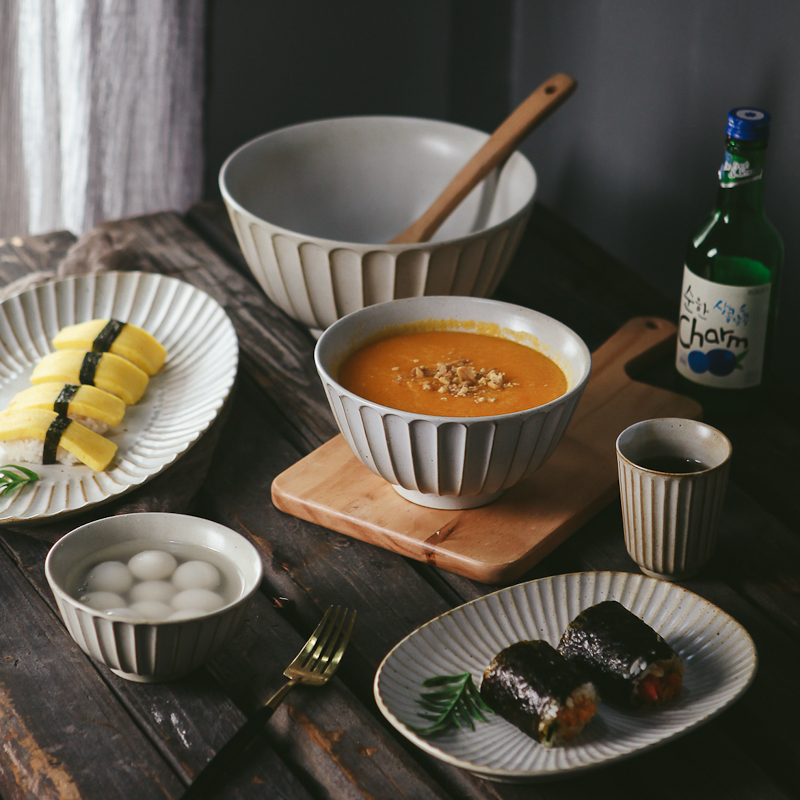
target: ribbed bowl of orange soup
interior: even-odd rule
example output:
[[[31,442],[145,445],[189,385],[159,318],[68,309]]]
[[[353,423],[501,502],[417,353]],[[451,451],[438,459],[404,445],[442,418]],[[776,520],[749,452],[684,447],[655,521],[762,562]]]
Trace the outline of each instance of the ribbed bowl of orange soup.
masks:
[[[582,339],[564,324],[539,312],[499,301],[470,297],[438,296],[401,299],[367,307],[338,320],[324,332],[315,349],[315,363],[340,430],[356,457],[372,471],[387,480],[402,497],[423,506],[447,509],[473,508],[492,502],[504,491],[539,468],[553,452],[570,421],[591,372],[591,354]]]

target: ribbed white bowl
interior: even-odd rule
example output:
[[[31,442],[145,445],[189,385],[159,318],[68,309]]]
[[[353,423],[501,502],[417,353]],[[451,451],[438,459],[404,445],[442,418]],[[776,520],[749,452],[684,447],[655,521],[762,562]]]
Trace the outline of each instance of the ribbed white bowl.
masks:
[[[0,522],[35,520],[73,512],[111,499],[153,478],[185,452],[213,422],[226,400],[235,379],[238,363],[238,342],[232,323],[219,303],[186,282],[156,274],[133,272],[94,274],[53,282],[23,293],[0,304],[0,409],[5,408],[14,395],[30,386],[29,375],[42,356],[53,351],[51,340],[61,327],[96,318],[115,318],[146,329],[168,349],[163,370],[151,378],[141,402],[127,408],[122,423],[106,435],[120,448],[107,470],[96,473],[88,467],[54,465],[33,467],[42,479],[11,495],[0,498]]]
[[[238,240],[250,268],[269,298],[290,315],[317,333],[348,313],[369,305],[405,297],[445,294],[487,296],[494,291],[515,252],[531,210],[536,184],[534,169],[521,153],[513,153],[500,172],[492,174],[463,201],[429,243],[398,245],[385,244],[420,215],[489,137],[483,132],[446,122],[402,117],[355,117],[314,121],[274,131],[245,144],[230,156],[220,171],[220,187]]]
[[[321,336],[315,351],[315,362],[341,433],[359,460],[390,483],[400,495],[420,505],[438,508],[472,508],[493,501],[506,489],[537,470],[553,452],[569,422],[591,372],[591,356],[584,342],[564,324],[530,309],[492,300],[462,297],[424,297],[399,300],[362,309],[335,323]],[[567,376],[568,392],[546,405],[509,414],[477,417],[430,416],[396,410],[364,399],[347,390],[336,379],[338,367],[347,355],[384,328],[423,320],[442,321],[437,327],[464,330],[457,322],[496,323],[510,338],[517,334],[555,360]]]
[[[744,692],[755,676],[757,661],[755,646],[746,630],[730,616],[701,597],[675,585],[636,574],[607,572],[586,572],[541,579],[504,589],[448,612],[410,634],[387,655],[375,676],[374,691],[379,708],[396,729],[425,751],[449,763],[489,779],[522,782],[565,777],[577,771],[601,766],[664,743],[713,718]],[[571,744],[546,748],[494,713],[486,723],[478,723],[474,731],[461,730],[426,740],[406,727],[428,725],[417,702],[427,677],[470,672],[479,688],[484,670],[496,653],[514,642],[526,639],[542,639],[556,647],[567,624],[582,610],[604,600],[617,600],[660,633],[680,656],[686,668],[682,693],[674,703],[658,709],[624,713],[601,703],[597,715]]]
[[[82,650],[126,679],[139,682],[157,682],[175,679],[195,669],[215,655],[232,637],[245,617],[262,578],[262,564],[257,551],[244,537],[221,525],[201,518],[167,513],[139,513],[116,516],[91,522],[65,535],[50,549],[45,564],[45,573],[69,632]],[[215,612],[186,620],[151,623],[127,621],[110,617],[79,602],[73,596],[77,576],[94,563],[93,554],[111,546],[134,540],[143,544],[142,549],[158,549],[166,542],[200,546],[219,553],[236,568],[241,580],[241,590],[234,600]]]

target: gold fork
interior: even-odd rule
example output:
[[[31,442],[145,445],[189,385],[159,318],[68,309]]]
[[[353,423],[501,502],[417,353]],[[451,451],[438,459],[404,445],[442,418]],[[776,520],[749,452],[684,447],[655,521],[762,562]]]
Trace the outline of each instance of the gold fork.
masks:
[[[288,680],[233,736],[208,762],[182,796],[182,800],[196,800],[214,788],[229,771],[246,745],[252,740],[294,687],[299,684],[318,686],[325,684],[336,671],[350,638],[356,618],[356,612],[330,606],[302,649],[283,673]]]

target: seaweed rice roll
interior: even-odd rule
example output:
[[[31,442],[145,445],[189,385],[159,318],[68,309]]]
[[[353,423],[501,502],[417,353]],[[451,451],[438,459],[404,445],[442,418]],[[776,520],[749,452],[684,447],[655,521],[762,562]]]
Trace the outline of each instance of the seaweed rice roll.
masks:
[[[543,641],[520,641],[506,648],[497,654],[485,672],[480,690],[481,698],[497,713],[543,745],[548,746],[570,740],[580,732],[597,710],[597,699],[594,686],[583,677],[581,673],[550,645]]]
[[[558,650],[596,685],[604,700],[628,707],[663,704],[677,696],[681,691],[684,669],[682,662],[666,641],[640,618],[616,601],[605,601],[583,611],[570,623],[562,637]]]

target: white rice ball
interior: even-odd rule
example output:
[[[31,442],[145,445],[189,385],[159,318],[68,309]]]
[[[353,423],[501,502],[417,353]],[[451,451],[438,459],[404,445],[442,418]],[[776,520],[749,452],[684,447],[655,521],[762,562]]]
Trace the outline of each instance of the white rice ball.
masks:
[[[187,589],[177,594],[172,600],[172,605],[174,609],[181,610],[199,610],[204,613],[212,612],[220,608],[224,605],[224,599],[218,594],[206,589]]]
[[[164,580],[171,577],[177,566],[177,561],[171,554],[158,550],[146,550],[135,555],[128,561],[128,567],[135,577],[144,581]]]
[[[172,581],[179,590],[198,589],[215,590],[220,584],[220,574],[216,567],[206,562],[198,560],[184,562],[177,568],[172,576]]]
[[[125,600],[118,594],[106,591],[93,591],[80,596],[79,601],[93,609],[100,611],[106,611],[115,608],[126,606]]]
[[[112,592],[121,595],[129,591],[134,581],[133,575],[129,569],[124,563],[117,561],[109,561],[98,564],[88,573],[86,583],[87,590],[91,592],[100,591]]]
[[[156,580],[144,581],[135,585],[130,591],[130,598],[132,603],[144,601],[154,601],[169,604],[177,592],[176,588],[170,581]]]
[[[138,617],[143,618],[147,621],[154,622],[166,620],[175,609],[163,602],[149,600],[134,603],[130,606],[130,610],[134,612]]]

